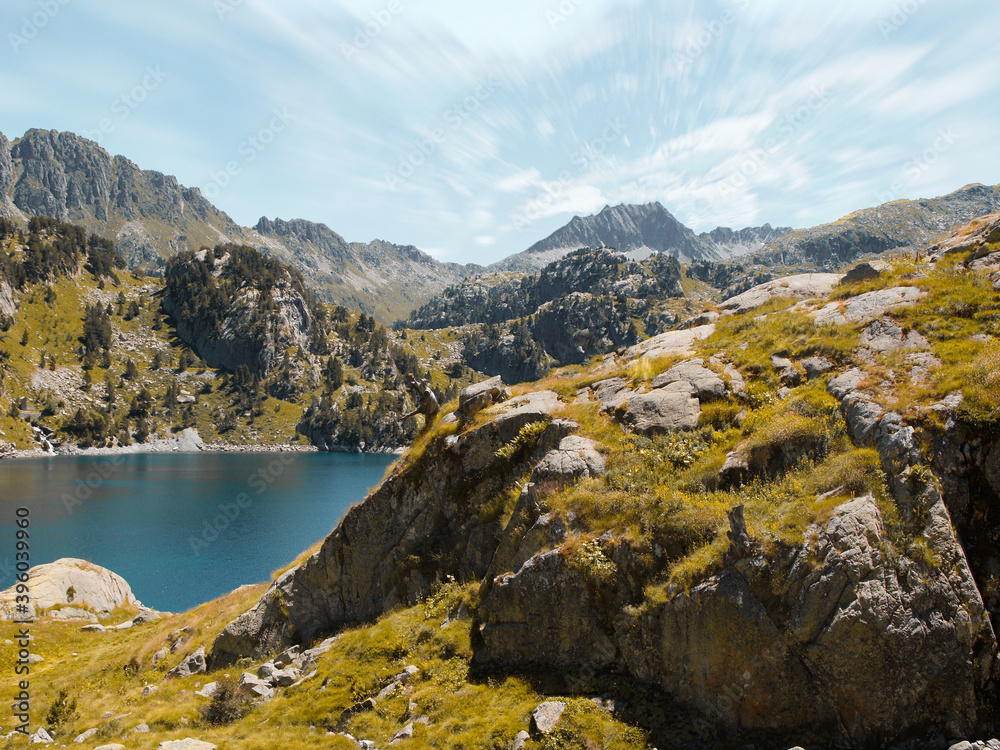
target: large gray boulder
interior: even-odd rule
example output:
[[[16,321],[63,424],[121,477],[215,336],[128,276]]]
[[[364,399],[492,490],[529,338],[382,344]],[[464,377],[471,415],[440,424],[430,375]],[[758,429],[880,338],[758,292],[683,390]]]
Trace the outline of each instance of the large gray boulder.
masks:
[[[836,285],[841,281],[843,275],[834,273],[807,273],[776,279],[756,286],[721,303],[720,308],[731,314],[746,313],[778,297],[805,299],[828,296]]]
[[[701,402],[726,398],[726,388],[722,379],[714,372],[703,366],[702,360],[691,360],[675,365],[652,380],[651,387],[655,389],[673,386],[681,383],[691,395],[697,397]]]
[[[647,435],[697,427],[700,413],[700,402],[688,392],[681,392],[660,389],[636,395],[629,399],[626,404],[618,409],[619,417],[622,422],[636,432]]]
[[[85,608],[98,613],[108,613],[121,606],[141,606],[134,596],[128,583],[120,576],[102,567],[80,559],[72,558],[61,558],[51,563],[35,566],[28,571],[29,607],[28,617],[34,617],[39,610],[71,605],[78,608]],[[14,586],[0,593],[0,620],[13,619],[17,613],[14,608],[16,593]]]

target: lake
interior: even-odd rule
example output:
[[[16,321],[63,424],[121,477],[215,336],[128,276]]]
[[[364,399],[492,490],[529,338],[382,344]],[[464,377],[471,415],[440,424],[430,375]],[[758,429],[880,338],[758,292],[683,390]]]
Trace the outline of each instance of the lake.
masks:
[[[30,511],[31,565],[43,564],[62,557],[82,558],[122,575],[144,605],[163,611],[181,612],[245,584],[269,580],[272,572],[293,560],[299,553],[328,534],[351,506],[379,482],[395,456],[321,453],[204,453],[159,453],[104,456],[64,456],[0,460],[0,591],[14,583],[14,537],[16,508],[25,507]]]

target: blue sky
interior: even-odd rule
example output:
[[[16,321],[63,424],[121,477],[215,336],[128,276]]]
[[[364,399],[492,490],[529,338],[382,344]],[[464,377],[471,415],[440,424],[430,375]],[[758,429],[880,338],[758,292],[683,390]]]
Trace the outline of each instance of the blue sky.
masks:
[[[939,196],[971,182],[1000,183],[1000,47],[995,41],[1000,5],[993,0],[840,0],[834,4],[780,0],[508,0],[505,4],[422,0],[286,0],[5,0],[1,13],[5,36],[0,57],[1,131],[12,140],[33,127],[77,132],[145,168],[175,175],[186,186],[196,186],[241,224],[253,225],[261,215],[322,221],[351,241],[385,240],[417,246],[443,260],[488,263],[524,249],[579,214],[597,213],[605,204],[660,202],[695,231],[760,224],[811,226],[890,199]]]

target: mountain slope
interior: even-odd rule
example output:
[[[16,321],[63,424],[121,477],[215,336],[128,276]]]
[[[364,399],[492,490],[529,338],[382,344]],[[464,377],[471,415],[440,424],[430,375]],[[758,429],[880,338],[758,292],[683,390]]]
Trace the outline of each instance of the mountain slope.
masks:
[[[124,157],[110,155],[99,144],[68,132],[31,130],[11,143],[0,133],[0,215],[23,221],[30,215],[46,216],[84,226],[89,231],[111,239],[130,267],[159,274],[169,257],[186,250],[196,251],[222,243],[249,244],[297,267],[322,299],[370,314],[386,323],[407,313],[479,267],[440,263],[412,246],[399,246],[378,240],[367,244],[349,243],[326,226],[301,220],[287,221],[262,219],[254,229],[241,227],[194,188],[182,187],[174,177],[141,169]]]
[[[930,244],[953,228],[976,217],[1000,210],[1000,187],[971,184],[947,195],[932,199],[900,200],[857,211],[834,222],[807,229],[795,230],[767,243],[766,247],[755,254],[754,261],[766,265],[791,265],[809,263],[831,269],[867,254],[878,254],[891,250],[905,248],[920,249]]]

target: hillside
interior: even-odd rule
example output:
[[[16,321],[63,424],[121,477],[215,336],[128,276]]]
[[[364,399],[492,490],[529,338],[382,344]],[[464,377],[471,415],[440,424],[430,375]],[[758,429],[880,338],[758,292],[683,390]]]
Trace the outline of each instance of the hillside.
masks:
[[[129,272],[109,242],[77,226],[35,217],[24,230],[5,218],[0,225],[0,443],[21,449],[52,445],[62,451],[93,446],[141,444],[174,437],[183,429],[195,428],[206,444],[268,445],[289,443],[335,450],[390,450],[408,444],[419,427],[418,419],[398,420],[414,403],[404,381],[407,373],[430,377],[442,401],[476,375],[458,362],[459,335],[452,331],[426,332],[418,338],[386,330],[371,317],[317,301],[298,272],[248,246],[228,244],[195,254],[185,250],[169,260],[165,278]]]
[[[792,231],[768,242],[765,247],[746,260],[765,266],[783,266],[810,264],[816,268],[833,269],[867,255],[875,255],[894,250],[917,250],[948,234],[953,227],[970,221],[977,217],[1000,210],[1000,186],[973,184],[949,194],[932,199],[900,200],[857,211],[835,222],[812,228]]]
[[[464,356],[469,367],[490,374],[503,376],[507,383],[538,379],[551,365],[579,364],[594,355],[637,342],[641,323],[646,320],[646,330],[654,333],[666,308],[675,308],[674,299],[684,296],[679,263],[672,257],[658,254],[637,262],[614,250],[585,248],[571,252],[533,274],[500,273],[481,275],[446,289],[439,296],[413,312],[408,320],[395,326],[424,329],[481,324],[479,331],[466,334]],[[518,320],[504,333],[501,326]]]
[[[181,615],[142,615],[129,628],[84,633],[80,624],[43,616],[33,627],[33,700],[42,707],[77,698],[75,708],[53,711],[49,727],[63,744],[82,734],[82,749],[119,741],[149,749],[182,738],[239,748],[373,747],[456,748],[843,747],[937,748],[997,736],[1000,603],[998,533],[1000,526],[1000,214],[971,222],[914,257],[906,253],[842,274],[804,274],[761,285],[705,311],[721,315],[715,322],[654,336],[620,352],[509,390],[474,388],[442,411],[363,503],[352,508],[333,532],[265,586],[246,587]],[[114,615],[92,616],[108,626],[136,615],[125,605]],[[15,687],[0,684],[0,700],[15,701]],[[14,625],[0,623],[0,638],[15,636]],[[0,667],[14,667],[10,649]]]
[[[252,245],[298,268],[322,300],[359,310],[386,323],[404,315],[442,289],[478,269],[439,262],[411,246],[399,246],[377,240],[367,244],[349,243],[324,225],[303,221],[261,220],[254,229],[241,227],[204,197],[198,188],[184,188],[174,177],[141,169],[123,156],[111,156],[99,144],[71,133],[33,129],[12,143],[0,133],[0,216],[24,220],[35,214],[86,227],[87,231],[111,239],[130,268],[160,274],[168,259],[179,252],[228,243]]]

